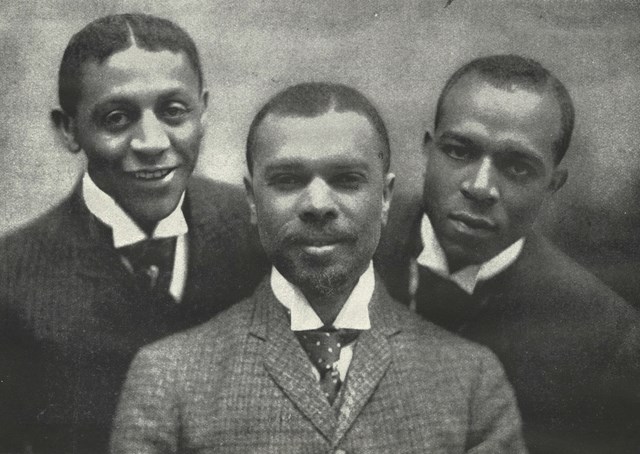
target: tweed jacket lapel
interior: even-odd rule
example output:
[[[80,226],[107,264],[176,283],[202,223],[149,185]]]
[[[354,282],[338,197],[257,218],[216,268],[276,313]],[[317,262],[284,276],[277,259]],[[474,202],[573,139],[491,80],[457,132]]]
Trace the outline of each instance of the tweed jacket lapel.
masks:
[[[267,277],[262,283],[255,293],[256,309],[251,329],[252,334],[264,340],[263,349],[263,355],[265,368],[275,382],[300,411],[310,420],[322,435],[331,440],[335,431],[337,420],[312,371],[312,365],[302,347],[290,328],[289,318],[284,307],[277,300],[270,289],[270,281]]]
[[[397,314],[393,311],[391,304],[398,304],[390,298],[383,286],[378,275],[376,275],[376,288],[370,304],[370,309],[371,330],[362,332],[357,341],[342,395],[342,402],[338,416],[338,426],[333,440],[335,445],[346,434],[373,393],[392,362],[392,355],[388,337],[400,331],[400,325]]]
[[[307,356],[291,330],[286,310],[277,300],[271,290],[268,278],[264,280],[254,296],[256,303],[256,309],[250,332],[264,341],[263,355],[265,368],[275,382],[296,406],[334,446],[346,435],[390,366],[392,358],[388,337],[400,331],[400,325],[397,315],[389,305],[396,304],[386,292],[380,282],[379,276],[376,276],[376,288],[370,304],[371,329],[362,333],[358,339],[343,390],[335,405],[341,405],[337,409],[330,406],[319,385]]]

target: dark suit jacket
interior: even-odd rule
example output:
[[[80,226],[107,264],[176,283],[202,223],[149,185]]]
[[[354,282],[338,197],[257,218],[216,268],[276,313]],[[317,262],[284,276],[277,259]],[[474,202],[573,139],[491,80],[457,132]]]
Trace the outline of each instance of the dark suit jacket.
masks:
[[[107,451],[109,429],[121,386],[133,355],[143,345],[177,331],[203,322],[233,303],[249,295],[269,269],[255,230],[249,222],[247,205],[240,188],[193,177],[188,187],[184,209],[189,228],[188,238],[189,254],[187,282],[181,303],[156,304],[138,290],[131,274],[125,269],[112,245],[111,232],[88,212],[78,189],[58,206],[25,228],[0,241],[0,368],[3,389],[0,393],[0,449],[16,449],[26,441],[32,444],[35,452],[96,454]]]
[[[519,418],[512,392],[497,361],[488,350],[465,341],[419,318],[391,299],[381,285],[376,289],[370,307],[371,330],[364,331],[358,339],[345,383],[332,409],[312,371],[313,366],[290,328],[286,309],[275,299],[267,278],[253,296],[201,326],[144,348],[133,362],[121,398],[112,436],[112,454],[191,453],[318,453],[340,448],[347,452],[386,453],[523,453]]]
[[[431,318],[462,336],[490,347],[501,361],[516,393],[523,420],[525,440],[532,453],[605,453],[640,452],[638,391],[640,383],[640,348],[637,313],[619,297],[540,235],[533,231],[527,238],[521,255],[515,263],[501,274],[478,287],[468,310],[456,313],[446,308],[437,308],[440,286],[435,283],[431,297],[416,302],[420,312],[429,313]],[[408,264],[411,257],[416,257],[420,249],[419,226],[421,215],[418,204],[411,206],[400,201],[377,253],[376,265],[392,294],[406,301],[408,297]]]

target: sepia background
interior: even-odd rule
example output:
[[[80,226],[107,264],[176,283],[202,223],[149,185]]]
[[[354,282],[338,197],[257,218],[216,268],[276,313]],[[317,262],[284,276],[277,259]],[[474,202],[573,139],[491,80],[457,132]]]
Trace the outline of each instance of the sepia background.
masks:
[[[191,33],[201,52],[206,82],[211,93],[207,135],[196,172],[239,184],[244,171],[243,147],[247,128],[255,112],[268,97],[292,83],[309,80],[332,80],[352,85],[364,92],[379,108],[389,126],[398,191],[416,194],[421,190],[421,168],[420,143],[425,130],[431,127],[436,97],[449,74],[467,60],[486,54],[512,52],[538,59],[567,85],[576,104],[577,122],[572,144],[564,163],[570,170],[570,179],[541,217],[540,226],[559,246],[640,308],[640,79],[640,1],[631,0],[454,0],[446,7],[447,0],[256,0],[242,1],[220,0],[147,1],[48,0],[44,2],[20,0],[0,4],[1,63],[0,162],[6,175],[0,181],[0,235],[17,228],[52,206],[70,191],[84,164],[81,157],[69,154],[50,127],[49,112],[56,104],[56,79],[59,60],[70,36],[91,20],[108,13],[144,11],[174,20]]]

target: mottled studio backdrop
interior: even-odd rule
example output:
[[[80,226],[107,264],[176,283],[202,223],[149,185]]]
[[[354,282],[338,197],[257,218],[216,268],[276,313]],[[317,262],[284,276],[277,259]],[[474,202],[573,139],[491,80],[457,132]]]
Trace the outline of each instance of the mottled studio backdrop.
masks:
[[[377,104],[390,128],[399,191],[420,191],[420,141],[426,127],[431,127],[435,99],[449,73],[474,56],[511,51],[538,59],[565,82],[573,96],[577,111],[577,127],[565,164],[570,168],[570,179],[540,220],[543,228],[565,251],[587,266],[635,304],[640,307],[640,37],[640,0],[455,0],[445,9],[446,0],[244,0],[123,1],[69,0],[25,1],[0,2],[0,81],[0,157],[4,176],[0,181],[0,234],[26,223],[68,193],[84,164],[80,158],[67,153],[50,127],[48,113],[56,103],[56,70],[69,36],[93,19],[109,13],[136,11],[148,12],[175,20],[192,34],[200,49],[211,98],[207,135],[197,172],[239,184],[244,170],[243,146],[246,130],[256,110],[270,95],[292,83],[307,80],[333,80],[357,86]]]

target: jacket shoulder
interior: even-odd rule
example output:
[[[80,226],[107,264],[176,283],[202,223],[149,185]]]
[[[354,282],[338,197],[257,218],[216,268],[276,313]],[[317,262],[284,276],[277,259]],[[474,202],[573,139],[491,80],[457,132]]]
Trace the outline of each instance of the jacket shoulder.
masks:
[[[514,266],[513,273],[507,273],[511,278],[513,285],[521,287],[522,291],[526,291],[539,295],[543,295],[548,301],[580,301],[584,303],[589,301],[608,302],[616,306],[627,307],[628,303],[594,275],[562,251],[541,234],[535,233],[527,238],[521,258]]]
[[[197,176],[191,178],[188,185],[187,190],[188,197],[194,217],[200,222],[205,220],[213,213],[219,216],[230,218],[239,218],[243,221],[249,222],[249,212],[243,189],[241,186],[219,181],[209,179],[204,177]]]
[[[474,368],[485,363],[502,370],[494,354],[486,347],[466,339],[427,320],[412,311],[406,306],[394,301],[394,310],[398,315],[399,324],[401,331],[398,341],[412,351],[417,357],[426,358],[430,357],[441,363],[445,368],[460,369]]]
[[[172,335],[147,345],[141,349],[138,356],[143,356],[149,358],[161,358],[170,359],[167,364],[182,364],[186,367],[210,363],[212,359],[216,357],[218,353],[229,350],[233,346],[240,346],[248,333],[254,308],[252,298],[247,298],[235,304],[221,313],[204,323],[184,331]],[[203,363],[203,357],[207,358]]]
[[[2,272],[17,268],[22,261],[49,254],[56,255],[61,254],[59,258],[63,257],[66,249],[64,245],[73,234],[79,229],[70,198],[67,198],[51,209],[20,228],[0,238],[0,265],[6,266],[8,270],[2,270]]]
[[[402,312],[401,321],[404,330],[413,336],[424,338],[426,344],[432,345],[436,345],[440,348],[448,349],[446,348],[459,349],[473,351],[485,350],[483,347],[435,324],[413,312],[407,307],[397,302],[398,307],[397,310]]]

